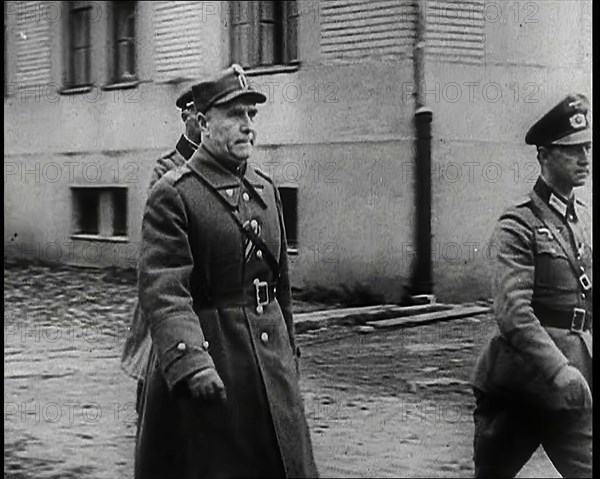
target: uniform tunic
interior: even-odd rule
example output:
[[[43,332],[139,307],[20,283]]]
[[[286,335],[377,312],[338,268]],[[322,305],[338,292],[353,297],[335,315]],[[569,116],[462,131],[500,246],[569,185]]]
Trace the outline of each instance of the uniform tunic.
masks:
[[[271,180],[260,172],[243,164],[235,173],[224,167],[222,162],[201,146],[187,165],[166,174],[151,191],[144,215],[139,272],[139,296],[142,309],[146,312],[152,336],[153,354],[147,373],[136,458],[136,478],[265,477],[316,477],[317,473],[298,380],[297,351],[293,326],[285,235],[279,195]],[[224,383],[228,400],[225,405],[213,405],[190,397],[185,380],[191,373],[214,366]],[[272,271],[261,252],[250,243],[226,210],[236,210],[243,221],[250,221],[279,263],[279,279]],[[255,280],[273,284],[276,297],[261,309],[257,308]],[[201,183],[194,170],[198,170],[209,184]]]
[[[580,370],[591,388],[592,384],[591,286],[592,270],[591,214],[585,204],[578,200],[569,203],[555,195],[541,177],[531,193],[501,215],[494,233],[492,245],[495,256],[493,283],[494,312],[500,331],[488,344],[478,359],[473,378],[478,403],[475,413],[475,452],[476,476],[486,477],[498,474],[507,477],[515,475],[541,443],[559,471],[570,477],[586,477],[591,471],[591,404],[576,402],[566,394],[559,393],[553,384],[553,377],[568,363]],[[573,317],[574,311],[585,312],[584,332],[550,326],[560,318]]]

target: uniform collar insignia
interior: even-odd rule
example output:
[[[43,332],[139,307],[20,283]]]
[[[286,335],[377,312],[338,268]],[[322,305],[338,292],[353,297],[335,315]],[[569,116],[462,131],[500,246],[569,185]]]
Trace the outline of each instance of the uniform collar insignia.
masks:
[[[233,196],[233,189],[226,189],[225,191],[228,196],[231,197]]]
[[[190,159],[198,148],[198,146],[190,140],[184,135],[181,136],[176,146],[176,149],[178,152],[186,161]]]
[[[548,202],[550,206],[551,206],[557,211],[564,217],[567,213],[567,204],[557,196],[553,193],[551,193],[549,197],[549,201]]]
[[[259,203],[265,209],[267,205],[264,198],[265,191],[266,181],[256,173],[253,167],[248,167],[245,175],[244,182],[247,188],[253,192]]]

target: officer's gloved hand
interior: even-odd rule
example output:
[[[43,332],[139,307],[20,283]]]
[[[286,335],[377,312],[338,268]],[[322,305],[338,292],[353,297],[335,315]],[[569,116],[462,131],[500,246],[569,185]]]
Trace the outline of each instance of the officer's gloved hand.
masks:
[[[560,370],[554,379],[554,385],[558,391],[564,405],[579,409],[592,409],[592,394],[589,386],[583,374],[576,368],[568,364]]]
[[[226,400],[226,393],[224,384],[217,372],[214,368],[208,368],[201,371],[197,372],[190,376],[187,380],[188,387],[191,393],[194,398],[208,401],[224,403]]]

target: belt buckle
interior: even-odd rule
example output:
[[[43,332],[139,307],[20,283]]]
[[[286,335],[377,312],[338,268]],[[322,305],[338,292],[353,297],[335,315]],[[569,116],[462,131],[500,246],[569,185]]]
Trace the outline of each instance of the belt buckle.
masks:
[[[586,310],[581,308],[573,308],[573,316],[571,325],[570,330],[573,332],[577,332],[582,333],[585,325]]]
[[[263,311],[263,307],[269,304],[269,296],[268,283],[265,281],[261,281],[258,279],[254,279],[254,283],[256,294],[256,299],[257,305],[256,310],[260,315]],[[261,291],[264,291],[264,300],[261,299]]]
[[[585,272],[579,277],[579,281],[584,291],[588,291],[591,289],[592,285],[591,286],[591,281]]]

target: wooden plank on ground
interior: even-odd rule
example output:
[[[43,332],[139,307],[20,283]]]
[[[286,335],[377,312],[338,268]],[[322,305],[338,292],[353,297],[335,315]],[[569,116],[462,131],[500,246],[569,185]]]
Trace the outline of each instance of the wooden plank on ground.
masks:
[[[421,314],[397,318],[388,319],[376,321],[370,321],[365,324],[379,329],[399,327],[420,324],[425,324],[433,322],[454,319],[486,313],[490,311],[490,306],[459,306],[449,310]]]
[[[374,316],[373,321],[378,316],[384,315],[388,318],[395,315],[400,316],[406,316],[434,309],[449,309],[452,307],[439,303],[435,304],[429,304],[408,306],[388,305],[379,305],[375,306],[337,309],[294,314],[294,322],[298,323],[327,320],[334,320],[348,317],[365,316]]]

